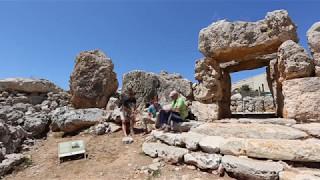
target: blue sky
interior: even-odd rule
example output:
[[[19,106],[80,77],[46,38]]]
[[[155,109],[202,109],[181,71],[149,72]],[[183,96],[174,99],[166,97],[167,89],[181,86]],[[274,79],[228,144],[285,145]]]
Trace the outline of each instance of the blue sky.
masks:
[[[155,72],[163,70],[180,73],[185,77],[194,81],[194,68],[195,60],[203,56],[197,49],[199,30],[220,19],[254,21],[262,19],[268,11],[279,9],[286,9],[298,27],[298,32],[301,44],[307,49],[306,32],[313,23],[320,20],[319,12],[320,6],[320,1],[314,0],[287,1],[273,0],[253,0],[249,1],[231,0],[210,1],[200,0],[163,0],[146,0],[136,1],[132,0],[96,1],[55,1],[47,0],[39,1],[18,0],[14,1],[0,1],[0,78],[13,77],[38,77],[48,79],[68,90],[68,81],[74,65],[75,56],[82,50],[101,49],[113,60],[118,78],[121,79],[124,73],[137,69]],[[231,78],[235,81],[263,72],[264,68],[253,71],[233,74]]]

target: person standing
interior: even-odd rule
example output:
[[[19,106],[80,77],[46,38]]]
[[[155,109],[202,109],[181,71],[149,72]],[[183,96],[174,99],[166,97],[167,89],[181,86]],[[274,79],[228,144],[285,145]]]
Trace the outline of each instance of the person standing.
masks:
[[[130,87],[127,91],[127,93],[124,93],[121,97],[120,105],[121,107],[121,113],[120,115],[122,123],[122,129],[125,136],[127,137],[128,135],[127,131],[129,130],[130,132],[129,136],[130,135],[134,135],[134,125],[136,117],[136,113],[137,109],[135,94],[131,88]]]

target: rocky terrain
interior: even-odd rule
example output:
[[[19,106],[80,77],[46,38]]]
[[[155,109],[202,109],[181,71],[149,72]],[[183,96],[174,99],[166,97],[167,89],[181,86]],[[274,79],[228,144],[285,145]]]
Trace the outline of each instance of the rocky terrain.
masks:
[[[70,78],[70,91],[65,91],[45,79],[11,78],[0,80],[0,178],[11,179],[148,179],[156,178],[163,179],[228,179],[261,180],[311,180],[320,179],[320,117],[319,110],[320,98],[319,59],[319,23],[315,23],[310,29],[307,34],[312,57],[299,45],[295,24],[284,9],[267,13],[265,19],[254,22],[229,22],[225,20],[216,22],[201,30],[199,36],[199,49],[205,56],[195,62],[195,84],[177,74],[132,71],[123,75],[122,91],[118,91],[118,83],[112,60],[99,50],[81,52],[76,58],[75,66]],[[158,95],[162,104],[170,102],[168,95],[171,90],[178,90],[186,100],[194,118],[175,126],[175,133],[155,130],[147,137],[140,134],[141,128],[142,110],[154,95]],[[257,99],[240,97],[238,93],[231,97],[231,86],[230,73],[267,66],[268,82],[273,96]],[[120,122],[119,96],[129,88],[134,89],[141,111],[137,119],[137,134],[133,138],[133,144],[123,144]],[[68,161],[57,165],[57,143],[81,139],[86,142],[89,156],[87,160]],[[231,117],[231,111],[269,111],[275,106],[278,118],[260,119],[236,119]],[[245,103],[240,106],[236,103],[243,99]]]

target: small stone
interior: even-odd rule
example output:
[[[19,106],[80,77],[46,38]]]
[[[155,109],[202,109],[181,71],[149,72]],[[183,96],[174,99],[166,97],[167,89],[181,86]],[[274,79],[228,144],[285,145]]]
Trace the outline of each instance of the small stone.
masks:
[[[122,140],[123,144],[132,144],[134,141],[132,137],[124,137]]]

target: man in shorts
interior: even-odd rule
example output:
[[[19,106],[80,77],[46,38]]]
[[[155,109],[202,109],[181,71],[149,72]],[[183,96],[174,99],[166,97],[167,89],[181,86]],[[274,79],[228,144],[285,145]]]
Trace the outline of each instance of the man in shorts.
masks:
[[[130,87],[124,95],[122,95],[120,104],[121,106],[121,113],[120,115],[122,123],[122,129],[125,136],[127,137],[128,135],[127,131],[129,130],[130,132],[129,136],[130,135],[134,135],[134,125],[136,117],[136,113],[137,109],[135,94],[131,88]]]

